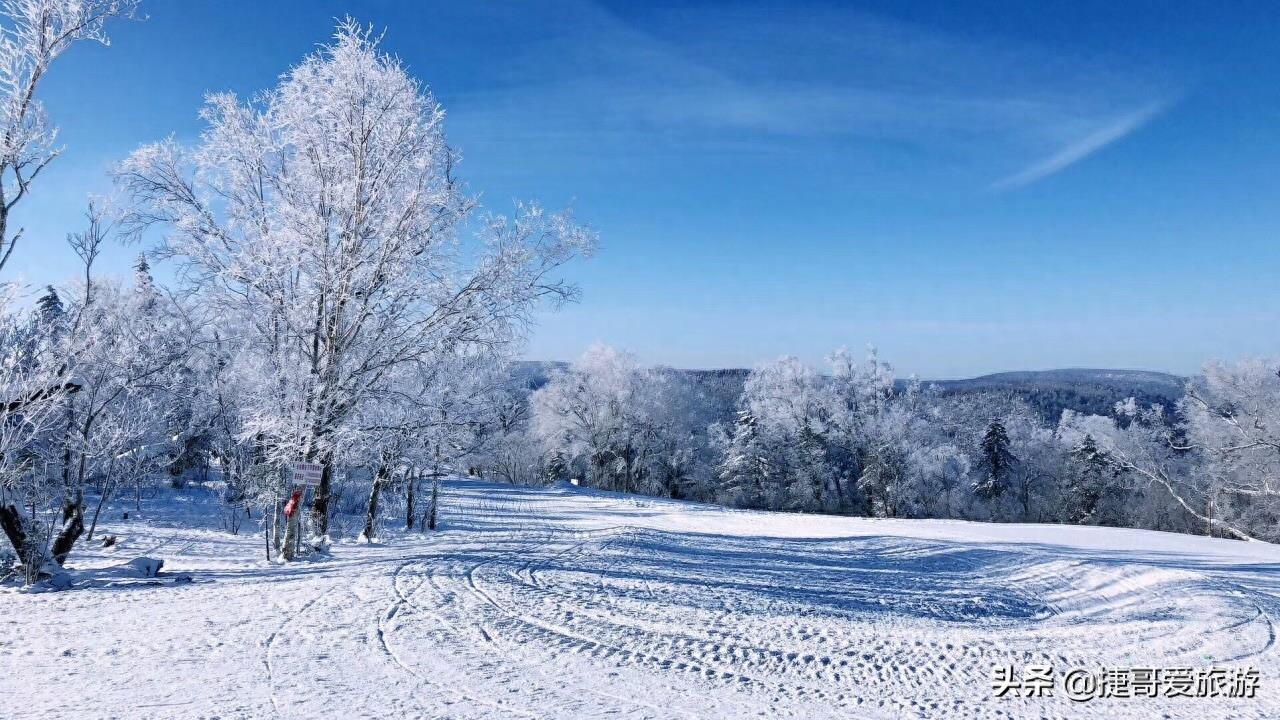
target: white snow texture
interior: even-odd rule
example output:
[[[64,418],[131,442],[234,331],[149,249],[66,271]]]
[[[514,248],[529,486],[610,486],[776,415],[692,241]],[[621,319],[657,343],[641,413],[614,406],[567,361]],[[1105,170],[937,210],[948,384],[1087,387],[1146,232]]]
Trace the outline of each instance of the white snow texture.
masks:
[[[59,594],[1,590],[0,693],[5,718],[255,718],[537,718],[1258,717],[1280,717],[1274,682],[1279,548],[1273,545],[1124,529],[847,518],[733,510],[558,486],[541,490],[452,479],[444,487],[440,532],[391,535],[380,545],[338,544],[328,559],[280,566],[264,562],[261,535],[232,535],[207,525],[206,495],[198,489],[162,494],[133,519],[107,523],[121,539],[113,549],[87,549],[76,561],[76,588]],[[993,697],[993,665],[1051,664],[1058,675],[1074,667],[1256,667],[1262,675],[1256,698],[1095,699]],[[166,560],[157,579],[117,571],[138,554]],[[175,572],[193,582],[166,582]]]

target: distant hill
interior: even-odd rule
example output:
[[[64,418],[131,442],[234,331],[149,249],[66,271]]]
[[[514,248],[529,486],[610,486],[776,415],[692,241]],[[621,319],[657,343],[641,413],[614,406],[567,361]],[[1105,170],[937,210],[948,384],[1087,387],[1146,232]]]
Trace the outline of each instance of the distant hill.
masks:
[[[1090,414],[1111,415],[1114,404],[1132,396],[1142,404],[1160,404],[1170,408],[1182,397],[1186,378],[1168,373],[1140,370],[1069,368],[1052,370],[1002,372],[973,378],[923,381],[926,386],[934,385],[945,394],[961,394],[998,391],[1010,393],[1026,401],[1049,423],[1056,423],[1064,408]],[[740,368],[684,370],[717,411],[716,415],[729,418],[750,370]],[[519,361],[513,369],[513,384],[530,391],[543,387],[554,370],[567,367],[568,363],[553,361]],[[898,389],[905,387],[907,380],[898,379]]]
[[[1118,388],[1142,388],[1161,391],[1172,391],[1180,395],[1186,378],[1162,372],[1139,370],[1069,368],[1038,371],[1017,371],[996,373],[967,379],[928,381],[949,388],[974,387],[1042,387],[1054,385],[1082,385],[1087,384]]]
[[[1166,373],[1139,370],[1092,369],[1072,368],[1051,370],[1003,372],[966,379],[927,381],[947,394],[960,394],[990,391],[1007,391],[1023,399],[1033,406],[1047,422],[1056,422],[1065,408],[1084,413],[1106,415],[1112,413],[1114,404],[1132,396],[1142,404],[1160,404],[1171,408],[1183,395],[1186,378]]]
[[[545,385],[554,371],[568,368],[570,363],[559,361],[538,361],[522,360],[513,363],[512,372],[512,385],[531,392],[540,388]]]

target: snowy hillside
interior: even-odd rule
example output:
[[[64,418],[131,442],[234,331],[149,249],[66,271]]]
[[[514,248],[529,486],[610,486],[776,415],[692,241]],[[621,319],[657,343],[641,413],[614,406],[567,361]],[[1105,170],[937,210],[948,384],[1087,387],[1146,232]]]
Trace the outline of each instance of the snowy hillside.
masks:
[[[459,480],[446,484],[441,532],[393,535],[383,545],[338,544],[329,559],[277,567],[263,561],[262,536],[209,528],[211,499],[198,489],[165,494],[122,521],[127,506],[104,510],[105,531],[121,538],[115,549],[88,548],[71,562],[79,587],[59,594],[0,589],[0,692],[6,718],[499,717],[506,718],[641,717],[1273,717],[1280,716],[1274,619],[1280,612],[1280,548],[1272,545],[1123,529],[884,520],[751,512],[602,493],[565,486],[535,490]],[[1051,664],[1059,677],[1072,667],[1259,668],[1262,683],[1256,699],[1094,699],[992,697],[993,666]],[[134,578],[120,565],[141,554],[165,558],[165,571],[191,574],[192,583]]]
[[[1063,410],[1102,415],[1112,414],[1115,403],[1134,396],[1143,405],[1156,404],[1172,409],[1183,396],[1187,379],[1176,375],[1153,371],[1073,368],[1056,370],[1003,372],[973,378],[928,381],[943,391],[952,394],[1007,392],[1023,399],[1036,409],[1047,422],[1057,422]]]

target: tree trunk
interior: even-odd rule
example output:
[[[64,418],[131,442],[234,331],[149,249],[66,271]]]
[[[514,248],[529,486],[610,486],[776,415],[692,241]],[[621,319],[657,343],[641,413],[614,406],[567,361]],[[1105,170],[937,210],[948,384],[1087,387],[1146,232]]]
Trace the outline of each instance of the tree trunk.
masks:
[[[834,496],[836,504],[835,506],[838,511],[843,510],[845,505],[843,493],[839,477],[828,477],[828,487],[823,490],[828,497]]]
[[[281,507],[281,503],[278,498],[273,505],[274,512],[272,516],[271,527],[271,540],[277,553],[281,551],[281,530],[280,525]]]
[[[100,498],[95,510],[91,524],[86,537],[86,542],[91,542],[95,531],[97,522],[102,508],[112,489],[114,489],[114,473],[115,459],[113,458],[100,488]]]
[[[406,530],[412,530],[414,526],[414,511],[416,474],[411,471],[406,478]]]
[[[31,543],[33,539],[27,530],[25,518],[19,509],[11,504],[0,506],[0,525],[3,529],[19,560],[25,564],[32,553]]]
[[[62,528],[54,540],[51,549],[54,560],[60,565],[64,564],[75,544],[84,531],[84,513],[83,482],[86,469],[86,456],[81,452],[79,459],[76,481],[74,487],[65,487],[62,510]]]
[[[425,524],[427,529],[433,531],[436,529],[437,523],[439,492],[440,482],[439,473],[437,472],[433,482],[429,508]]]
[[[39,579],[41,571],[49,561],[50,557],[44,544],[38,522],[34,516],[27,518],[14,504],[0,505],[0,526],[13,547],[24,570],[24,579],[27,584],[33,584]]]
[[[300,525],[300,520],[302,511],[300,508],[294,510],[293,514],[286,519],[283,547],[283,557],[285,561],[291,561],[295,559],[299,541]]]
[[[322,470],[320,481],[314,493],[311,505],[312,525],[316,537],[323,537],[327,535],[328,526],[329,506],[331,495],[332,476],[333,470],[332,464],[333,460],[332,454],[327,454],[321,458]]]
[[[86,536],[86,542],[91,542],[96,529],[96,525],[98,521],[100,513],[108,496],[113,487],[111,482],[107,481],[103,486],[88,532]]]
[[[368,540],[372,540],[374,536],[379,496],[382,487],[390,472],[389,467],[385,461],[378,468],[374,477],[370,493],[363,536]]]

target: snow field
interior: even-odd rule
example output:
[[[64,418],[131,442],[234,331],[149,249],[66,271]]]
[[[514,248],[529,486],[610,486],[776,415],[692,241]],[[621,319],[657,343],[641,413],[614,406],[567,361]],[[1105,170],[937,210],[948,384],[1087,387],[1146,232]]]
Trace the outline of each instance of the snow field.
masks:
[[[1276,677],[1277,549],[1273,546],[1132,530],[929,521],[894,521],[746,512],[561,487],[531,490],[456,479],[445,486],[443,529],[433,535],[392,534],[380,545],[337,544],[330,559],[278,567],[262,561],[261,537],[190,526],[200,514],[176,501],[156,501],[140,521],[110,525],[124,539],[119,551],[94,550],[78,557],[78,588],[60,594],[1,593],[0,695],[21,700],[5,708],[13,717],[622,717],[626,718],[709,717],[1275,717],[1280,712],[1270,680]],[[1076,704],[1064,698],[993,698],[992,666],[1049,663],[1060,673],[1072,667],[1257,666],[1264,680],[1257,699],[1102,699]],[[165,557],[166,569],[194,574],[189,585],[119,582],[114,567],[141,553]],[[44,679],[67,674],[62,685]]]

